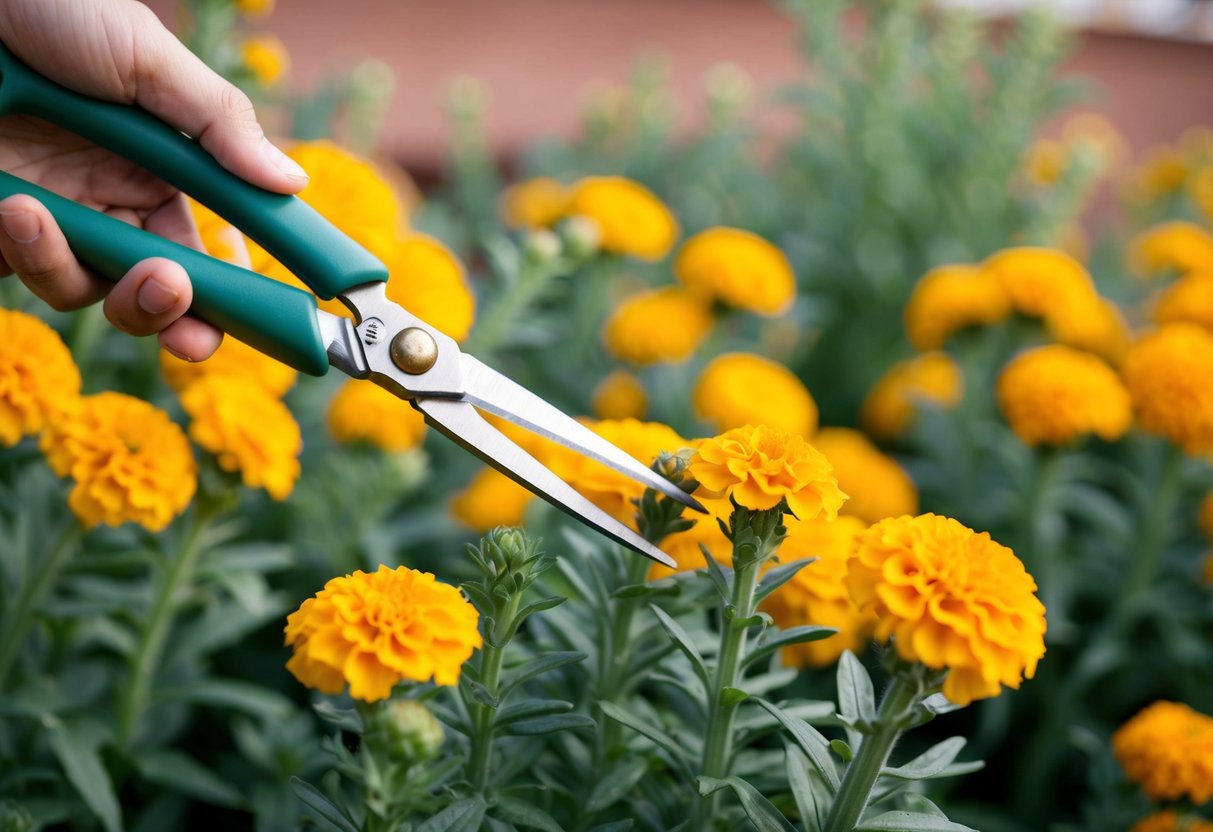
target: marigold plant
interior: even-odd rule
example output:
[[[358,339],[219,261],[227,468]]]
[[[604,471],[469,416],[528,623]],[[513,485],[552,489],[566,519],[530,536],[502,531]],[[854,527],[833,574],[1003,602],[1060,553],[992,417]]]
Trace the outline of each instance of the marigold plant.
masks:
[[[0,308],[0,446],[13,447],[24,437],[38,433],[48,421],[52,421],[71,408],[80,393],[82,383],[80,373],[68,349],[56,331],[33,316],[17,311]]]
[[[403,452],[418,446],[424,437],[426,426],[422,415],[398,397],[375,384],[361,380],[349,380],[342,386],[329,404],[326,420],[330,433],[340,443],[365,442],[389,452]]]
[[[673,246],[679,234],[678,222],[668,207],[648,189],[634,181],[618,176],[587,177],[572,185],[568,213],[593,219],[601,233],[600,245],[603,250],[654,261],[664,258]]]
[[[680,282],[689,288],[715,297],[726,305],[766,315],[777,315],[786,311],[794,300],[796,287],[794,274],[788,259],[778,247],[754,233],[737,228],[713,227],[695,235],[684,243],[674,262],[674,272]]]
[[[1129,779],[1140,784],[1146,795],[1155,801],[1191,800],[1193,804],[1200,805],[1213,798],[1213,717],[1200,713],[1185,704],[1160,700],[1147,707],[1125,723],[1112,737],[1112,749]]]
[[[611,314],[604,325],[603,340],[609,352],[617,358],[640,365],[682,361],[691,356],[705,340],[715,322],[709,306],[700,296],[676,287],[664,287],[641,292],[623,301]]]
[[[839,512],[844,515],[853,515],[870,524],[891,516],[918,513],[918,492],[910,476],[895,460],[881,452],[862,432],[847,428],[822,428],[812,438],[812,444],[825,455],[833,467],[839,486],[849,496]]]
[[[818,406],[803,381],[782,364],[756,354],[736,352],[718,356],[707,364],[696,380],[692,400],[697,414],[721,431],[759,422],[809,438],[816,429],[818,420]]]
[[[907,336],[912,346],[921,351],[939,350],[953,334],[970,327],[996,325],[1011,313],[1010,298],[1004,285],[992,271],[974,265],[954,264],[933,268],[917,282],[906,304],[903,315]]]
[[[1194,453],[1213,446],[1213,334],[1193,324],[1174,323],[1165,325],[1146,335],[1131,347],[1123,362],[1122,375],[1141,425],[1146,430],[1162,436]]]
[[[593,412],[599,419],[621,419],[628,418],[643,419],[646,413],[648,404],[646,391],[642,383],[635,375],[624,370],[616,370],[609,374],[594,390],[592,401]]]
[[[893,365],[877,382],[868,393],[862,405],[860,419],[866,431],[877,438],[892,439],[902,434],[910,425],[917,409],[925,404],[949,410],[958,403],[963,393],[963,377],[959,368],[951,357],[941,352],[930,352]]]

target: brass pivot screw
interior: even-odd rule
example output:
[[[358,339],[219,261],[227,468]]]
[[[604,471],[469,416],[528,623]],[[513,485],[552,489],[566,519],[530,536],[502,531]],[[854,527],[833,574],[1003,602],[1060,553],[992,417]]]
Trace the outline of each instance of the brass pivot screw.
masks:
[[[418,375],[424,373],[434,366],[438,357],[438,349],[434,338],[425,330],[415,327],[410,327],[400,331],[393,339],[390,346],[390,355],[397,367],[409,374]]]

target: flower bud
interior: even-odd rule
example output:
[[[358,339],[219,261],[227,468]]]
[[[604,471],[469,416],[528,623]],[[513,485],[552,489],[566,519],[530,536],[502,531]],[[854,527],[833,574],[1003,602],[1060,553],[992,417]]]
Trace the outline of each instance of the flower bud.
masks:
[[[408,699],[393,699],[378,703],[365,717],[365,742],[372,753],[384,756],[389,761],[410,766],[433,757],[445,741],[443,728],[431,711],[422,702]]]
[[[593,219],[584,216],[574,215],[562,222],[560,227],[566,255],[575,259],[587,259],[597,253],[600,249],[602,236],[600,227]]]
[[[538,264],[548,264],[561,255],[561,242],[557,235],[547,229],[534,229],[527,234],[524,243],[524,255],[528,261]]]

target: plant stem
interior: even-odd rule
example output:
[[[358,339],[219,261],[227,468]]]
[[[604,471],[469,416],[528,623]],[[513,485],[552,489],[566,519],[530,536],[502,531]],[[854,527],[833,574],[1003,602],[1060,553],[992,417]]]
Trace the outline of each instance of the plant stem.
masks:
[[[1061,620],[1063,611],[1055,608],[1060,603],[1061,589],[1057,584],[1060,576],[1056,561],[1058,554],[1053,540],[1046,539],[1045,529],[1051,514],[1046,497],[1052,489],[1061,457],[1059,449],[1046,446],[1032,453],[1032,472],[1028,479],[1028,486],[1022,502],[1021,530],[1023,537],[1019,554],[1030,574],[1035,577],[1040,588],[1041,599],[1053,619]],[[1050,627],[1050,633],[1055,632],[1055,627]]]
[[[1169,522],[1181,489],[1181,471],[1184,451],[1176,445],[1168,442],[1154,494],[1143,524],[1141,533],[1131,559],[1131,569],[1127,582],[1123,585],[1116,613],[1117,617],[1131,614],[1130,607],[1139,595],[1148,588],[1156,572],[1165,546]]]
[[[33,622],[36,610],[68,562],[84,532],[82,525],[73,518],[68,526],[60,535],[46,560],[41,565],[30,564],[32,578],[23,589],[11,614],[5,622],[4,631],[0,638],[0,690],[5,690],[8,673]]]
[[[614,613],[611,624],[609,648],[605,653],[605,665],[602,677],[604,681],[601,698],[615,702],[622,685],[622,674],[626,670],[631,654],[632,644],[630,638],[632,623],[641,603],[639,597],[614,599]],[[649,567],[648,560],[628,553],[623,586],[644,583]],[[609,720],[607,724],[618,724]]]
[[[470,335],[466,347],[468,351],[480,355],[491,356],[513,335],[533,305],[540,297],[558,272],[552,265],[524,261],[515,280],[504,287],[504,291],[498,295],[480,318],[476,327]]]
[[[861,817],[869,801],[872,789],[896,741],[902,732],[903,718],[915,703],[918,694],[917,686],[896,673],[882,700],[877,716],[874,732],[865,737],[856,755],[847,768],[838,792],[823,828],[823,832],[851,832]]]
[[[507,632],[518,611],[521,596],[521,592],[513,592],[495,620],[492,633],[487,635],[481,653],[480,682],[492,697],[497,698]],[[473,707],[473,726],[468,764],[468,778],[480,792],[484,792],[489,779],[494,727],[495,707],[482,703],[476,703]]]

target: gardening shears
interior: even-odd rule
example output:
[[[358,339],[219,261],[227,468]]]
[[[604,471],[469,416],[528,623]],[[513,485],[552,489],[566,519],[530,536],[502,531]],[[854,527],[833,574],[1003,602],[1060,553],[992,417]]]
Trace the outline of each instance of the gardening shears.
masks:
[[[662,564],[675,565],[665,553],[594,505],[484,419],[476,410],[486,411],[594,459],[698,511],[704,510],[693,497],[552,405],[464,352],[455,341],[386,297],[387,267],[299,198],[268,192],[241,180],[221,167],[198,143],[138,107],[95,100],[66,89],[36,73],[0,46],[0,114],[21,114],[40,118],[92,141],[145,168],[213,210],[270,252],[322,299],[338,298],[353,313],[353,320],[317,309],[316,296],[125,224],[12,175],[0,172],[0,198],[24,193],[40,200],[54,216],[80,262],[115,282],[139,261],[157,255],[183,265],[193,284],[192,313],[264,353],[305,373],[322,376],[332,366],[358,379],[366,379],[411,402],[431,426],[550,503],[616,541]]]

